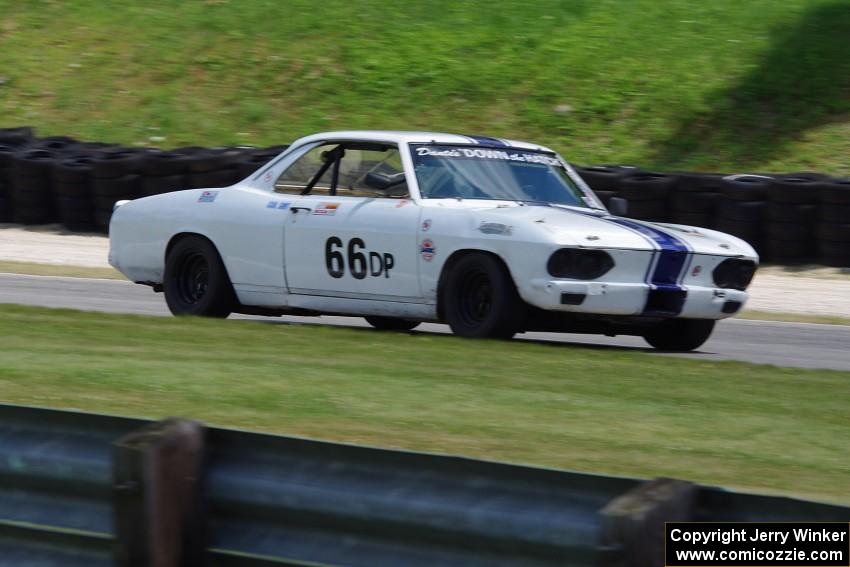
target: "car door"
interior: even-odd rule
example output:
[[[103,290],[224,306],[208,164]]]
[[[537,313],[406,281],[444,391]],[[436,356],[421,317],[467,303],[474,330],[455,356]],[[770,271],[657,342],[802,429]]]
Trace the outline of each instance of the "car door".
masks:
[[[308,194],[294,196],[288,206],[290,211],[284,229],[284,261],[286,281],[290,293],[295,294],[408,302],[420,302],[422,296],[419,286],[416,237],[420,214],[419,207],[408,197],[397,146],[353,144],[328,144],[311,150],[284,172],[276,184],[276,191]],[[390,186],[378,189],[382,183]]]

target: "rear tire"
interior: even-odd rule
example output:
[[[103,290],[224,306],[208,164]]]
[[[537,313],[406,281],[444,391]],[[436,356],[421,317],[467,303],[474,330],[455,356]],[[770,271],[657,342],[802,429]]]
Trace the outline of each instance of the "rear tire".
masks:
[[[187,315],[218,318],[226,318],[233,310],[236,303],[234,291],[222,261],[214,245],[206,239],[198,236],[189,236],[178,241],[169,252],[166,261],[163,286],[166,302],[172,314],[178,316]]]
[[[397,331],[410,331],[417,327],[421,323],[418,321],[412,321],[395,317],[379,316],[366,316],[365,318],[368,323],[376,329],[380,330]]]
[[[510,276],[501,262],[491,255],[480,253],[472,253],[462,258],[448,273],[442,297],[445,318],[454,334],[465,337],[478,338],[510,338],[522,329],[527,308],[518,294]]]
[[[677,351],[690,351],[698,348],[705,343],[712,334],[716,321],[699,319],[669,319],[658,324],[651,330],[642,336],[653,347],[660,350]]]

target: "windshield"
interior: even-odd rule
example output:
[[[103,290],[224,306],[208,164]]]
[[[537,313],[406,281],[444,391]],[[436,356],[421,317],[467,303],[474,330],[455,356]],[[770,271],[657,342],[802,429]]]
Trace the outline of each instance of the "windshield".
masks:
[[[559,159],[552,154],[511,148],[490,148],[442,145],[411,144],[415,172],[422,197],[426,199],[450,198],[542,202],[588,208],[597,208],[591,197],[587,197],[571,178]]]

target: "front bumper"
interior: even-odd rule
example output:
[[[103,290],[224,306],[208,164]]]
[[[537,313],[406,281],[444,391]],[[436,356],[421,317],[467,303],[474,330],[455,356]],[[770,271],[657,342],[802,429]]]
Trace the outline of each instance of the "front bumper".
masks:
[[[682,286],[680,291],[669,289],[659,289],[647,283],[617,283],[552,280],[542,278],[531,280],[523,295],[525,301],[544,310],[607,315],[644,315],[707,319],[720,319],[732,316],[742,308],[749,295],[744,291],[692,285]]]

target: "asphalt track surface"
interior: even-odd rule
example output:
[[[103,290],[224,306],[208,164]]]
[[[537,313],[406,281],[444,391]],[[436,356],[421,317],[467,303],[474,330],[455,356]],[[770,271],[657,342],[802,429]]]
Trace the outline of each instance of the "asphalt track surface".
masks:
[[[850,371],[850,326],[742,320],[720,321],[710,340],[698,352],[671,355],[706,360],[735,360],[791,367],[828,369]],[[155,293],[148,287],[115,280],[0,274],[0,303],[5,303],[117,313],[164,316],[169,314],[162,295]],[[518,336],[518,340],[531,340],[552,343],[562,343],[604,349],[612,348],[644,352],[653,355],[670,355],[650,349],[641,338],[551,333],[527,333]],[[281,323],[302,323],[360,327],[369,326],[361,317],[298,317],[264,318],[239,315],[234,317]],[[418,332],[448,333],[446,325],[424,324],[417,328]]]

